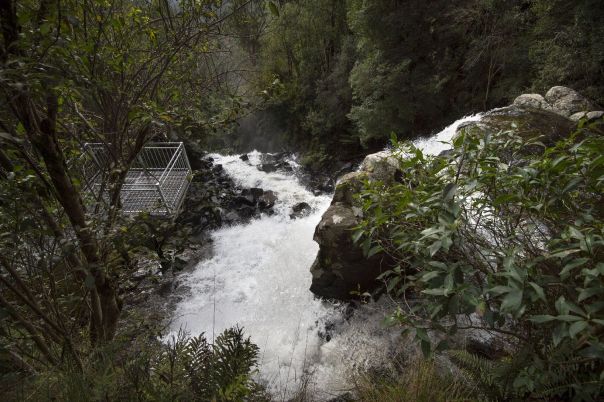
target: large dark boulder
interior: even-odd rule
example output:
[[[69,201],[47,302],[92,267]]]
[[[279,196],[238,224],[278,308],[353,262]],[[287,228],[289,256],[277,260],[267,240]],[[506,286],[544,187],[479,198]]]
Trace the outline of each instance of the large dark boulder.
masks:
[[[261,210],[264,210],[272,208],[275,204],[277,200],[277,198],[273,191],[269,191],[262,192],[264,193],[258,198],[258,205]]]
[[[540,141],[549,146],[562,139],[567,137],[576,127],[576,123],[558,113],[545,109],[525,108],[514,105],[494,110],[485,114],[480,121],[470,123],[459,128],[474,129],[480,135],[487,133],[495,134],[501,131],[512,131],[526,139],[533,139],[539,137]]]
[[[379,253],[368,259],[364,256],[361,247],[353,242],[352,236],[355,227],[358,226],[362,211],[356,200],[354,195],[360,191],[365,180],[377,180],[387,183],[392,183],[396,177],[397,167],[396,160],[387,152],[380,152],[366,157],[359,171],[349,173],[343,176],[336,186],[332,204],[324,214],[315,230],[314,239],[319,245],[319,252],[311,268],[312,277],[311,291],[319,296],[331,299],[347,300],[357,297],[358,293],[370,292],[376,289],[380,284],[376,279],[379,275],[390,267],[391,261],[385,254]]]
[[[306,216],[307,216],[311,213],[312,209],[312,208],[308,203],[304,202],[300,202],[292,207],[292,213],[290,214],[290,218],[293,219],[300,218]]]
[[[360,247],[352,241],[352,235],[362,216],[362,209],[358,203],[356,196],[362,189],[364,181],[378,181],[388,186],[400,179],[399,162],[390,151],[384,151],[366,156],[359,170],[347,174],[340,178],[336,186],[332,204],[324,214],[315,231],[314,239],[319,245],[319,251],[316,259],[311,268],[312,278],[311,291],[322,297],[345,300],[355,297],[352,293],[376,290],[380,285],[376,278],[383,272],[391,267],[392,262],[386,255],[379,253],[368,259],[364,256]],[[590,106],[582,102],[569,91],[556,90],[545,97],[535,94],[522,95],[513,105],[486,113],[479,121],[461,126],[457,129],[476,136],[496,135],[501,132],[512,130],[528,140],[538,137],[541,142],[550,145],[566,137],[575,130],[577,124],[567,117],[569,111],[577,109],[569,105],[576,105]],[[527,153],[542,152],[543,148],[539,146],[527,146]],[[502,155],[508,157],[519,157],[508,155],[502,148]],[[558,91],[557,99],[551,94]],[[550,104],[548,99],[555,104]]]

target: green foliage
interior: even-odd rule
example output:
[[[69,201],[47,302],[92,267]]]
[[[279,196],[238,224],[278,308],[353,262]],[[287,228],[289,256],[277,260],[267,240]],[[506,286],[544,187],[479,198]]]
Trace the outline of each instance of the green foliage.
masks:
[[[382,374],[367,374],[355,379],[355,390],[358,401],[369,402],[438,402],[468,401],[477,400],[462,382],[454,380],[451,376],[439,372],[433,360],[417,360],[412,362],[399,373],[394,373],[387,375]]]
[[[557,0],[539,0],[532,2],[531,8],[535,15],[534,38],[530,45],[530,57],[536,68],[536,79],[532,85],[538,90],[544,90],[559,83],[563,83],[580,91],[600,104],[604,103],[602,88],[604,81],[601,67],[604,63],[604,45],[601,40],[604,35],[604,5],[601,1],[583,0],[570,2]],[[556,35],[551,34],[555,31]]]
[[[391,131],[406,139],[429,134],[462,115],[507,104],[530,87],[542,94],[553,85],[567,85],[602,104],[604,52],[601,40],[604,14],[603,3],[597,0],[565,1],[486,0],[424,1],[359,0],[341,1],[302,0],[267,3],[272,12],[261,40],[257,59],[260,72],[256,84],[258,91],[268,89],[276,76],[283,85],[278,93],[265,93],[267,110],[280,118],[280,142],[308,152],[316,152],[320,145],[327,147],[329,154],[342,158],[359,153],[360,148],[377,149],[384,146]]]
[[[538,139],[527,141],[514,132],[492,133],[464,129],[453,141],[453,151],[444,157],[427,157],[407,143],[397,144],[396,152],[400,157],[401,183],[386,187],[380,183],[368,183],[360,201],[363,205],[364,217],[356,236],[362,240],[366,250],[384,250],[396,260],[396,267],[382,275],[392,296],[422,297],[422,303],[414,303],[394,316],[394,320],[414,328],[425,355],[444,348],[446,344],[433,345],[427,332],[438,331],[450,336],[462,328],[479,327],[503,335],[523,353],[523,363],[510,382],[517,396],[538,395],[548,388],[552,395],[591,400],[602,391],[604,362],[604,215],[602,195],[604,191],[604,139],[601,121],[581,129],[555,146],[545,147]]]
[[[264,390],[251,379],[257,362],[258,348],[245,337],[241,328],[231,328],[219,335],[213,345],[208,343],[203,334],[196,337],[188,337],[180,333],[165,344],[137,342],[134,349],[125,352],[118,349],[116,345],[98,351],[86,364],[83,371],[67,366],[59,367],[51,371],[41,373],[26,389],[29,397],[35,400],[87,401],[110,400],[134,401],[215,401],[268,400]],[[11,400],[20,400],[22,396],[18,390],[6,396]]]

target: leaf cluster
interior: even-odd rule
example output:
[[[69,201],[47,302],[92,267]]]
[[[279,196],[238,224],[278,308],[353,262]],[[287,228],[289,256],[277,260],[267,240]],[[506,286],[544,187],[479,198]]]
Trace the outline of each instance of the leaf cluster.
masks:
[[[434,346],[428,333],[434,330],[452,338],[459,329],[481,329],[503,336],[514,350],[524,350],[524,365],[510,383],[520,395],[531,395],[569,364],[576,364],[578,368],[557,379],[557,396],[570,395],[587,400],[601,392],[604,381],[604,214],[602,207],[604,188],[604,140],[601,121],[580,130],[553,146],[546,146],[537,139],[527,141],[514,132],[487,133],[470,129],[462,130],[453,141],[453,150],[441,157],[427,157],[408,143],[398,144],[401,175],[400,183],[387,187],[378,182],[368,183],[359,200],[363,205],[364,217],[355,237],[364,243],[366,252],[387,252],[397,261],[396,267],[382,275],[387,291],[402,302],[402,308],[394,317],[395,321],[415,329],[416,337],[426,354],[446,348],[446,341]],[[562,355],[549,353],[553,349],[566,351]]]

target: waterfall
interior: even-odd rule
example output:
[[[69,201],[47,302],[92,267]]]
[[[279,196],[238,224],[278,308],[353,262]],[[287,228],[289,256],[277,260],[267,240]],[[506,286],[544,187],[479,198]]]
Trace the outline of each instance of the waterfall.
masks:
[[[224,227],[213,232],[213,257],[198,264],[193,272],[186,274],[182,281],[191,289],[188,295],[177,305],[171,328],[176,333],[181,327],[194,335],[205,333],[209,341],[226,328],[239,325],[260,349],[259,364],[259,379],[265,382],[271,391],[285,400],[295,392],[303,381],[315,398],[326,398],[345,391],[354,370],[391,363],[393,350],[397,345],[398,333],[384,327],[382,323],[393,306],[384,300],[357,308],[352,316],[345,319],[345,307],[319,300],[308,290],[312,281],[309,269],[318,251],[318,246],[313,240],[314,230],[331,201],[331,196],[315,196],[298,181],[295,173],[276,172],[268,173],[258,170],[263,154],[253,151],[246,162],[235,155],[228,156],[216,154],[210,156],[242,187],[257,187],[274,191],[278,198],[273,216],[265,215],[246,224]],[[451,147],[441,143],[450,141],[459,125],[469,121],[479,120],[480,115],[474,115],[457,121],[434,136],[416,141],[415,145],[430,155]],[[312,208],[312,213],[305,217],[291,220],[289,216],[292,206],[300,202],[307,202]],[[298,168],[294,158],[289,163]]]

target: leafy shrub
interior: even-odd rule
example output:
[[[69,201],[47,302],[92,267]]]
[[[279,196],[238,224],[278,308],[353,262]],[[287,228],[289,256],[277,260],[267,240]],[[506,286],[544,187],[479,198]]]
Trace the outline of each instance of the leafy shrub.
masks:
[[[192,338],[181,332],[165,344],[155,342],[135,341],[130,350],[126,353],[119,347],[118,342],[96,352],[84,365],[82,370],[66,364],[48,370],[35,377],[27,377],[20,386],[5,394],[6,400],[22,400],[27,396],[30,400],[93,401],[105,400],[124,401],[239,401],[246,400],[263,401],[269,400],[263,388],[251,379],[257,362],[258,348],[243,333],[242,329],[237,327],[226,330],[217,337],[213,345],[208,343],[203,334]]]
[[[508,388],[498,393],[502,397],[556,396],[591,401],[604,390],[604,138],[601,121],[581,129],[553,146],[546,146],[537,139],[527,141],[515,132],[489,133],[467,129],[454,138],[452,151],[442,157],[428,157],[408,143],[395,144],[401,171],[399,183],[388,187],[378,182],[368,183],[360,199],[365,215],[356,235],[370,253],[388,252],[398,264],[382,276],[390,293],[407,300],[393,316],[394,321],[413,328],[425,354],[448,347],[446,339],[434,345],[429,335],[431,330],[450,336],[460,329],[483,329],[503,335],[519,353],[513,357],[523,364],[516,364],[509,382],[494,374]]]
[[[444,375],[438,372],[433,361],[423,360],[416,360],[400,373],[394,373],[388,376],[367,374],[355,380],[357,400],[367,402],[416,402],[465,401],[473,400],[470,393],[465,385],[455,380],[449,375]]]

